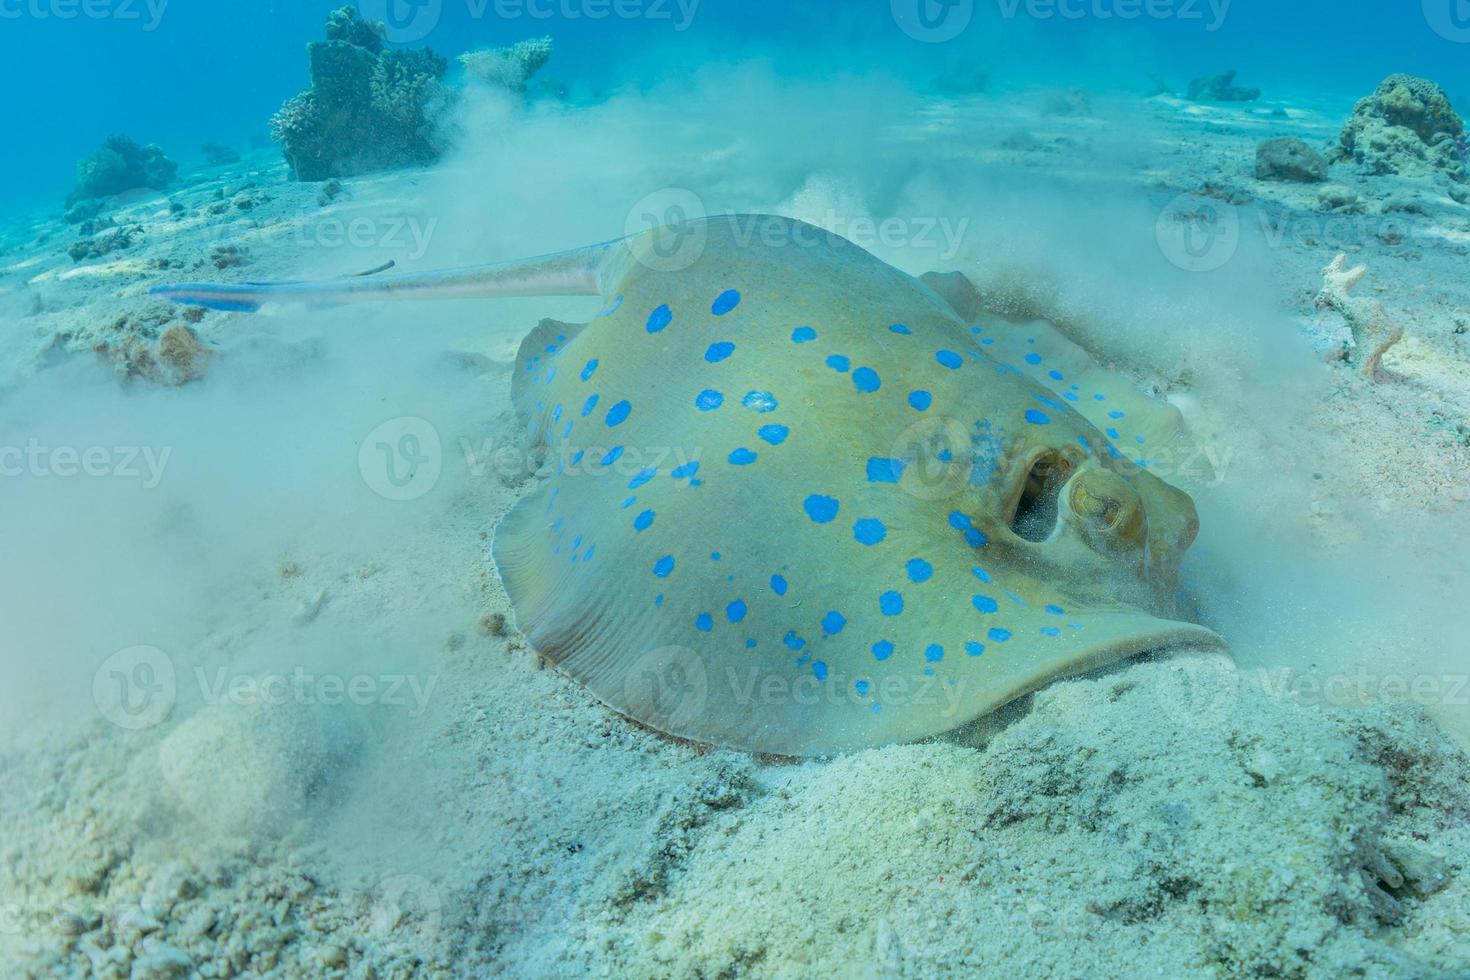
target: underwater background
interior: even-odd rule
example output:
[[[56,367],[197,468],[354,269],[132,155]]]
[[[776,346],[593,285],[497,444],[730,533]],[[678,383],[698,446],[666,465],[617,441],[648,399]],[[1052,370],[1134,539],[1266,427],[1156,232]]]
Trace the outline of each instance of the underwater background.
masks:
[[[323,2],[0,0],[0,640],[0,974],[24,976],[887,976],[1452,977],[1470,975],[1470,605],[1470,5],[1464,0],[856,0],[371,0]],[[1042,386],[1052,434],[1082,379],[1128,420],[1094,413],[1097,429],[1191,499],[1201,522],[1168,614],[1217,633],[1226,650],[1169,649],[1042,685],[997,711],[844,746],[792,737],[765,755],[704,735],[731,707],[688,700],[684,672],[660,673],[678,711],[649,714],[554,663],[494,545],[559,475],[523,396],[529,359],[618,323],[646,340],[666,314],[577,293],[329,307],[251,285],[451,269],[562,252],[694,216],[780,214],[851,240],[878,281],[926,282],[997,361]],[[730,357],[728,340],[680,364],[606,349],[559,380],[636,370],[638,410]],[[983,568],[950,582],[920,561],[872,607],[887,615],[927,583],[978,616],[1020,596],[975,596]],[[650,606],[670,563],[611,568],[626,523],[598,529],[613,596]],[[838,358],[813,372],[853,398],[893,394],[896,372]],[[808,401],[781,396],[784,415],[749,445],[766,460],[799,444]],[[690,620],[722,654],[728,626],[759,619],[755,594]],[[760,296],[709,289],[709,317],[760,315]],[[681,526],[660,513],[691,550],[733,522],[722,512]],[[682,452],[709,451],[704,476],[752,460],[676,439]],[[818,571],[870,588],[863,562],[838,557]],[[1049,572],[1106,591],[1106,564]],[[928,638],[893,657],[933,671]],[[853,549],[888,532],[833,524]],[[937,530],[972,547],[979,530],[960,520]],[[826,545],[777,541],[819,566]],[[308,62],[329,34],[342,61]],[[891,458],[863,483],[900,482]],[[958,354],[912,368],[932,381]],[[715,577],[744,571],[732,549]]]
[[[942,43],[922,43],[897,28],[889,2],[785,3],[774,0],[705,0],[635,5],[639,16],[598,18],[562,15],[557,4],[501,4],[510,15],[498,17],[493,0],[382,0],[371,7],[401,6],[406,35],[450,55],[488,45],[504,45],[554,31],[557,44],[556,75],[583,96],[679,77],[704,64],[769,58],[780,75],[798,78],[874,73],[925,85],[951,67],[983,65],[997,88],[1070,85],[1146,92],[1151,74],[1183,81],[1234,66],[1246,78],[1269,79],[1273,93],[1348,100],[1395,70],[1433,77],[1454,94],[1470,88],[1462,38],[1469,18],[1455,0],[1414,0],[1398,11],[1367,0],[1306,0],[1280,5],[1251,0],[1178,0],[1158,7],[1169,15],[1152,17],[1132,5],[1080,0],[1029,7],[1020,0],[965,0],[933,6],[938,24],[968,16],[966,29]],[[13,94],[5,109],[10,151],[0,163],[0,199],[15,207],[69,186],[71,165],[106,131],[146,132],[146,141],[189,146],[206,139],[243,144],[264,136],[262,122],[303,84],[302,39],[313,38],[334,2],[202,2],[99,2],[96,15],[31,0],[14,0],[0,21],[6,57],[0,63],[0,85]]]

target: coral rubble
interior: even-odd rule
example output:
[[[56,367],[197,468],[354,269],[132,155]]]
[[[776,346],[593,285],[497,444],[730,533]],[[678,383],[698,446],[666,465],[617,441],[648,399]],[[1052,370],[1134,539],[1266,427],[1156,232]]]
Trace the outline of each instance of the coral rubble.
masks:
[[[1335,151],[1339,160],[1357,162],[1368,175],[1399,175],[1409,177],[1445,176],[1457,184],[1466,182],[1465,125],[1441,87],[1429,80],[1398,73],[1382,81],[1373,95],[1360,101],[1344,128]]]
[[[446,100],[442,80],[448,66],[444,59],[429,49],[410,50],[384,49],[382,25],[361,20],[354,7],[343,7],[329,16],[326,40],[308,45],[312,87],[288,101],[272,119],[272,129],[296,180],[316,181],[433,162],[443,150],[437,135],[437,118]]]
[[[1302,140],[1291,137],[1262,141],[1257,150],[1256,173],[1257,179],[1306,183],[1319,183],[1326,180],[1329,166],[1327,160]]]
[[[207,162],[210,166],[219,166],[237,163],[241,160],[240,154],[230,147],[210,141],[202,146],[201,151],[204,155]]]
[[[1352,292],[1367,273],[1366,265],[1348,269],[1346,254],[1339,254],[1323,271],[1323,288],[1316,301],[1317,309],[1332,309],[1346,320],[1352,335],[1352,345],[1342,356],[1366,378],[1376,379],[1385,352],[1404,337],[1404,328],[1390,319],[1379,301],[1352,297]]]
[[[1188,89],[1188,97],[1191,101],[1202,102],[1249,102],[1258,100],[1262,92],[1258,89],[1235,86],[1234,81],[1238,73],[1235,69],[1213,76],[1192,80]]]

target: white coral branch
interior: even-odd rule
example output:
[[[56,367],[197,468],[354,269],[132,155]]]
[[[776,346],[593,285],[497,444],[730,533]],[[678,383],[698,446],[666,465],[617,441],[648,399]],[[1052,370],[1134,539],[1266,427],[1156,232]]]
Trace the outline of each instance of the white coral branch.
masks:
[[[1346,254],[1339,254],[1322,272],[1324,285],[1316,300],[1317,309],[1330,309],[1341,315],[1350,327],[1353,343],[1345,357],[1368,379],[1377,379],[1383,355],[1404,336],[1404,328],[1390,319],[1382,304],[1376,300],[1352,297],[1351,293],[1368,272],[1366,266],[1348,268]]]

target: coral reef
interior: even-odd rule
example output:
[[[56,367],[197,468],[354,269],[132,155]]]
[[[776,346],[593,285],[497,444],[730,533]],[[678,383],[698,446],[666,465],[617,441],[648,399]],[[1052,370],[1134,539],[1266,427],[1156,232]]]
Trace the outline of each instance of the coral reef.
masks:
[[[526,93],[531,78],[545,66],[553,54],[553,41],[550,36],[522,41],[509,47],[487,49],[462,54],[459,60],[468,78],[516,93]]]
[[[77,181],[66,202],[70,215],[80,204],[133,190],[146,188],[164,190],[177,178],[178,166],[156,145],[141,146],[124,134],[109,137],[98,151],[78,163]]]
[[[308,45],[312,87],[288,101],[272,120],[272,132],[297,180],[316,181],[433,162],[443,150],[436,136],[437,119],[446,101],[442,81],[448,62],[431,50],[384,50],[382,25],[361,20],[354,8],[344,7],[334,12],[327,21],[327,40]]]
[[[68,248],[68,256],[76,262],[102,258],[114,252],[129,249],[134,243],[135,236],[142,230],[139,226],[111,226],[91,237],[84,237]]]
[[[1256,173],[1257,179],[1305,183],[1319,183],[1326,180],[1329,168],[1328,161],[1302,140],[1291,137],[1263,141],[1257,148]]]
[[[1233,69],[1214,76],[1192,80],[1189,85],[1187,97],[1192,101],[1201,102],[1249,102],[1258,100],[1261,94],[1260,89],[1239,87],[1233,84],[1238,72]]]
[[[209,166],[219,166],[237,163],[241,160],[240,154],[230,147],[210,141],[202,146],[201,150]]]
[[[1343,359],[1357,368],[1359,373],[1370,380],[1376,379],[1384,353],[1403,338],[1404,328],[1390,319],[1379,301],[1352,297],[1352,292],[1367,273],[1366,265],[1348,269],[1346,254],[1339,254],[1322,272],[1324,285],[1316,301],[1318,310],[1330,309],[1342,316],[1350,328],[1353,344],[1342,353]]]
[[[1381,83],[1373,95],[1359,102],[1343,130],[1335,153],[1339,160],[1356,162],[1370,175],[1394,174],[1409,177],[1446,176],[1458,184],[1467,180],[1465,124],[1441,87],[1429,80],[1399,73]]]

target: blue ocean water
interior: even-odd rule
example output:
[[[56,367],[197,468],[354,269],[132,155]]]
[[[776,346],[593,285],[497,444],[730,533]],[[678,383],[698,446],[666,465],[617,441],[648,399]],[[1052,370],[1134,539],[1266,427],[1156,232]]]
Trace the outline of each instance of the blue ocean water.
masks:
[[[558,51],[548,74],[585,97],[683,75],[707,63],[763,59],[792,76],[895,74],[921,87],[943,70],[985,71],[995,90],[1040,86],[1081,86],[1139,90],[1155,75],[1173,87],[1231,67],[1241,70],[1241,84],[1264,88],[1267,98],[1353,98],[1367,93],[1388,73],[1402,71],[1434,78],[1463,106],[1470,98],[1470,5],[1463,0],[1408,0],[1404,3],[1248,0],[870,0],[794,3],[775,0],[359,0],[364,13],[403,25],[399,36],[450,54],[546,34],[554,35]],[[0,0],[0,81],[7,152],[0,157],[0,203],[27,211],[64,195],[76,161],[114,131],[159,144],[187,166],[205,140],[244,146],[263,139],[271,112],[307,84],[303,46],[321,35],[322,22],[339,0]]]

